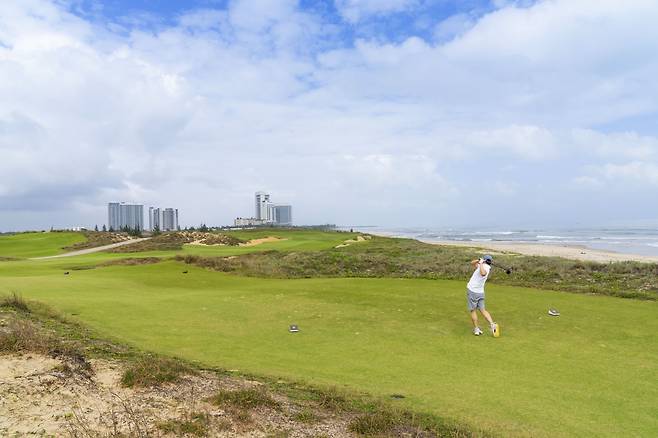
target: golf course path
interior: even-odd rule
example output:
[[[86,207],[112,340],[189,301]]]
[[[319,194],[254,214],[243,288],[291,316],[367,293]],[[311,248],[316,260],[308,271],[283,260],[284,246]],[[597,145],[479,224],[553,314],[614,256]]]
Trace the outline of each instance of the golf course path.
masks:
[[[88,254],[107,250],[122,246],[137,243],[146,240],[151,239],[148,237],[146,238],[141,238],[133,239],[112,244],[92,248],[69,252],[67,253],[51,256],[39,257],[29,259],[31,260],[41,260],[57,258],[69,257]]]

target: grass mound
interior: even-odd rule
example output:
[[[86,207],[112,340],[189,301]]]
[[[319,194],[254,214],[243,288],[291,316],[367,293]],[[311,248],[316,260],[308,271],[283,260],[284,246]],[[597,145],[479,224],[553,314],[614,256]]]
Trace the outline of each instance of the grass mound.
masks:
[[[147,387],[158,386],[165,383],[174,382],[179,380],[181,376],[188,374],[196,374],[194,369],[178,360],[158,357],[146,357],[138,360],[126,369],[122,376],[121,382],[124,387]]]
[[[193,232],[188,231],[186,232],[169,232],[157,235],[147,240],[129,245],[114,248],[109,252],[118,253],[130,253],[150,251],[177,250],[181,250],[184,244],[198,243],[204,245],[214,245],[237,246],[245,241],[238,238],[224,234],[215,233]]]
[[[81,233],[87,240],[64,247],[63,249],[69,251],[75,251],[99,247],[116,243],[132,239],[127,233],[105,232],[85,231]]]
[[[321,251],[284,253],[273,251],[248,254],[235,257],[176,256],[176,260],[206,268],[245,276],[279,278],[353,277],[376,278],[388,277],[401,278],[453,279],[462,280],[469,277],[471,273],[469,261],[479,255],[478,250],[456,247],[426,244],[415,240],[374,237],[366,243]],[[513,267],[512,275],[506,275],[502,269],[494,269],[489,282],[496,284],[531,287],[580,293],[589,293],[647,300],[658,300],[658,264],[635,262],[600,263],[577,261],[554,257],[541,257],[510,255],[497,255],[495,259],[504,265]]]

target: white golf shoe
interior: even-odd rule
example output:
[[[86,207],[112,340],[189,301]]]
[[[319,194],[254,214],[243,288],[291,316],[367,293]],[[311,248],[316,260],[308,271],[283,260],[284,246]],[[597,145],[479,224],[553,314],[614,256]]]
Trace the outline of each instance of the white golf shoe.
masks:
[[[476,327],[473,329],[473,333],[475,336],[479,336],[483,334],[482,330],[478,327]]]

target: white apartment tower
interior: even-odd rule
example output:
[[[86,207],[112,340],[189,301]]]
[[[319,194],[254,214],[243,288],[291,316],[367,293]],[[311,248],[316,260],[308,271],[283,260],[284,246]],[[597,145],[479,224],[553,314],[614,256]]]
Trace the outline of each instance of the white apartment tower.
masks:
[[[178,229],[178,209],[170,208],[163,208],[165,209],[150,207],[149,210],[149,230],[153,232],[156,228],[160,231],[174,231]]]
[[[140,231],[144,229],[143,216],[143,205],[137,204],[129,204],[121,202],[122,203],[108,203],[108,225],[110,230],[119,231],[127,227],[132,230],[138,230]]]
[[[269,214],[270,198],[270,194],[260,191],[255,193],[255,217],[257,220],[270,221]]]

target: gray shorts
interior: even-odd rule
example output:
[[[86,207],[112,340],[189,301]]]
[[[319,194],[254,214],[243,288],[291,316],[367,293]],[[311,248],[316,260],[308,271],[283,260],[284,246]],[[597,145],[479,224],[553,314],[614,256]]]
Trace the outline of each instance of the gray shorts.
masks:
[[[467,295],[468,311],[472,311],[476,309],[483,310],[485,309],[485,294],[475,293],[471,291],[471,290],[467,288]]]

